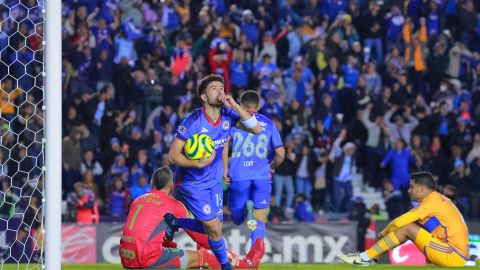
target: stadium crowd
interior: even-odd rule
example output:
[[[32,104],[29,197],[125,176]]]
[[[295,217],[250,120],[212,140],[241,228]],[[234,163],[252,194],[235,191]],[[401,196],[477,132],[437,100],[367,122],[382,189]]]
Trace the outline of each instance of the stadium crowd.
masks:
[[[436,176],[439,190],[454,200],[466,219],[480,218],[480,62],[480,2],[469,0],[396,0],[389,1],[345,0],[210,0],[206,1],[110,0],[106,1],[64,0],[62,8],[63,50],[63,164],[64,218],[88,223],[99,220],[99,215],[106,220],[123,220],[130,201],[150,190],[149,179],[154,169],[168,164],[168,152],[179,122],[200,104],[195,94],[198,81],[207,74],[214,73],[224,75],[226,92],[237,98],[246,89],[256,89],[262,96],[261,112],[272,119],[283,137],[287,152],[285,161],[273,174],[274,195],[271,202],[270,219],[275,222],[293,218],[300,221],[311,221],[319,214],[327,212],[346,213],[355,219],[360,208],[375,217],[379,215],[378,205],[366,210],[362,198],[354,197],[352,183],[359,174],[363,180],[362,189],[369,187],[383,192],[389,219],[394,218],[411,207],[408,194],[409,173],[419,170],[429,170]],[[18,107],[27,97],[13,89],[30,89],[35,80],[2,79],[2,116],[23,115],[14,121],[25,121],[32,112],[28,104],[34,104],[41,98],[29,93],[27,105]],[[20,22],[19,28],[27,39],[17,38],[11,49],[15,54],[2,53],[2,62],[8,62],[11,57],[22,57],[26,64],[33,56],[43,29]],[[78,209],[78,215],[73,215],[66,209]],[[25,149],[20,147],[17,155],[25,155]],[[22,133],[26,142],[35,140]]]
[[[362,200],[353,201],[352,182],[358,173],[362,176],[364,185],[384,192],[389,218],[396,217],[410,207],[408,195],[409,173],[419,169],[432,171],[438,179],[439,189],[454,200],[466,217],[478,218],[480,202],[480,135],[477,122],[480,113],[479,48],[480,32],[479,5],[473,1],[422,0],[400,1],[312,1],[300,0],[274,1],[145,1],[63,1],[63,88],[64,104],[63,179],[65,199],[81,212],[95,209],[115,220],[123,218],[129,202],[149,190],[149,180],[154,168],[168,164],[167,153],[179,122],[199,104],[195,92],[198,80],[211,73],[224,75],[226,92],[238,97],[245,89],[257,89],[263,98],[260,112],[272,118],[283,137],[287,152],[287,159],[274,173],[274,196],[271,214],[272,221],[286,219],[292,215],[299,220],[311,220],[313,214],[324,212],[351,212]],[[87,202],[80,206],[75,198],[80,197]]]

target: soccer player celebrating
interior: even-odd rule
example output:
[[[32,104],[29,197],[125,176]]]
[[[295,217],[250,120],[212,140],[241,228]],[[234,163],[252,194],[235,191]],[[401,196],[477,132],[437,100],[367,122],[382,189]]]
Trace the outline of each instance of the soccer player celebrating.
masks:
[[[242,224],[245,219],[245,207],[247,211],[247,226],[252,232],[251,236],[252,246],[258,237],[265,238],[265,228],[267,209],[270,204],[270,199],[272,186],[271,177],[271,173],[283,162],[285,151],[279,132],[271,120],[257,112],[260,102],[260,98],[256,91],[250,90],[244,93],[241,97],[240,103],[245,110],[254,115],[261,125],[261,133],[257,135],[249,133],[235,127],[231,128],[229,142],[231,138],[233,148],[230,161],[230,166],[228,166],[228,160],[229,144],[226,145],[223,151],[224,173],[224,179],[227,183],[231,183],[229,189],[229,206],[231,210],[233,220],[236,225]],[[274,156],[273,160],[269,165],[269,158],[274,151]]]
[[[195,241],[205,249],[194,251],[175,249],[176,244],[165,239],[166,225],[164,219],[165,213],[173,211],[178,217],[187,217],[186,206],[168,195],[173,189],[173,176],[171,170],[167,167],[163,167],[156,170],[151,180],[152,191],[139,197],[132,203],[120,242],[119,252],[123,266],[128,269],[147,269],[173,268],[177,269],[208,267],[216,269],[221,267],[215,256],[210,253],[207,237],[208,236],[186,231]],[[257,241],[245,259],[241,259],[231,251],[229,253],[233,267],[243,269],[257,268],[263,256],[264,250],[263,241]]]
[[[428,261],[438,266],[449,267],[456,267],[465,266],[469,258],[468,245],[469,247],[468,229],[460,212],[449,199],[435,191],[435,181],[432,175],[427,172],[419,172],[411,174],[410,186],[409,191],[412,201],[420,202],[418,206],[389,223],[385,229],[380,233],[381,239],[371,248],[361,253],[338,256],[338,259],[346,263],[356,265],[366,266],[374,264],[375,259],[384,253],[409,240],[413,241],[418,248],[424,253]]]
[[[223,192],[221,181],[217,176],[223,172],[223,165],[221,161],[221,154],[203,158],[198,161],[188,159],[183,153],[185,141],[194,134],[201,133],[208,134],[215,144],[215,151],[222,151],[225,144],[231,127],[236,126],[254,133],[260,133],[260,126],[256,118],[243,109],[232,97],[224,94],[224,82],[223,77],[216,75],[210,75],[203,78],[198,87],[198,94],[204,105],[188,116],[177,129],[176,137],[169,152],[169,159],[171,163],[180,167],[178,172],[176,184],[179,197],[196,219],[180,219],[171,223],[167,232],[167,237],[173,240],[173,234],[177,228],[173,223],[183,228],[198,230],[201,225],[207,235],[212,250],[224,269],[231,269],[227,256],[227,252],[221,229],[221,221],[223,217]]]

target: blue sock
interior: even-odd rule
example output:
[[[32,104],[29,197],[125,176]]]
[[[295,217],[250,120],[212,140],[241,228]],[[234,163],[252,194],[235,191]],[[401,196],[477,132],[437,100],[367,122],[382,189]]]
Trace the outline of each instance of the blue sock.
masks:
[[[228,260],[227,254],[227,250],[223,236],[220,240],[216,241],[209,238],[208,240],[211,249],[217,259],[222,266],[225,264],[230,264]]]
[[[255,242],[258,238],[260,238],[264,239],[266,234],[266,229],[265,224],[261,221],[257,219],[257,226],[255,230],[251,233],[251,246],[253,246]]]
[[[245,209],[243,208],[238,208],[236,209],[231,209],[231,213],[232,221],[233,221],[235,225],[240,225],[244,222],[245,218]]]
[[[177,219],[178,225],[178,227],[192,231],[204,234],[205,233],[204,230],[203,224],[197,220],[189,218],[179,218]]]

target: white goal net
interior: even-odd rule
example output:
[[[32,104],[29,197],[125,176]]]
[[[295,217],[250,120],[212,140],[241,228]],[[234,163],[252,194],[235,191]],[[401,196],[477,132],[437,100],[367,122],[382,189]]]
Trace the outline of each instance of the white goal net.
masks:
[[[0,0],[0,263],[0,269],[42,269],[43,263],[43,212],[44,198],[43,194],[44,164],[44,87],[44,25],[45,13],[43,1],[31,0]]]

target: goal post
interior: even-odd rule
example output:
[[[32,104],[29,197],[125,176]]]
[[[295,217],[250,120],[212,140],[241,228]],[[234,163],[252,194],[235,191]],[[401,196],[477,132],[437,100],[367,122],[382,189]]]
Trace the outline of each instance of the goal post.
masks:
[[[46,78],[44,87],[45,105],[45,129],[46,133],[45,150],[46,167],[45,176],[45,213],[44,217],[45,223],[45,267],[49,270],[61,270],[62,251],[61,244],[61,216],[62,194],[62,83],[62,35],[61,0],[45,0],[45,38],[46,42],[45,47],[46,52],[45,57],[45,71]]]

